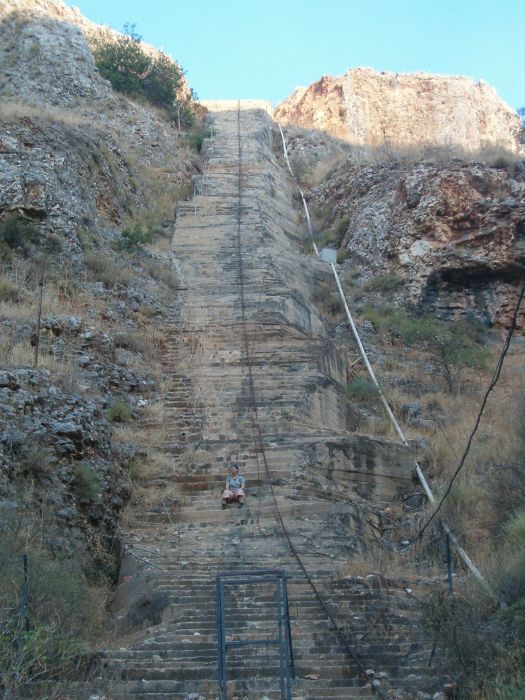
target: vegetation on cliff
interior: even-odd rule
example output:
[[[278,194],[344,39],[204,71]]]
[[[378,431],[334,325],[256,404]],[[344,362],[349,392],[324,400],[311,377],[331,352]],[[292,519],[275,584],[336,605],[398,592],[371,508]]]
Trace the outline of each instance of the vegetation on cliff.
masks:
[[[518,300],[520,276],[513,271],[513,248],[499,241],[499,226],[515,233],[510,240],[519,241],[525,215],[519,198],[511,195],[523,191],[523,167],[517,158],[496,159],[489,165],[440,156],[440,175],[427,158],[414,158],[405,172],[390,155],[383,161],[342,164],[332,156],[335,146],[326,145],[325,177],[309,193],[316,242],[337,248],[343,287],[383,390],[398,418],[437,497],[444,494],[475,424],[483,394],[490,382],[502,336]],[[492,394],[464,466],[445,503],[442,514],[488,580],[495,597],[470,580],[459,558],[454,558],[454,595],[438,589],[426,602],[424,616],[436,644],[435,664],[449,673],[462,697],[478,700],[516,700],[523,697],[525,652],[525,528],[523,412],[523,367],[525,346],[518,330],[515,335],[498,384]],[[392,578],[413,569],[436,573],[443,581],[443,534],[436,522],[420,543],[415,536],[433,509],[414,493],[388,526],[405,534],[405,546],[399,547],[388,533],[383,540],[384,558],[368,569]],[[360,432],[397,438],[378,401],[377,389],[358,362],[352,364],[347,394],[360,417]],[[316,159],[306,168],[314,133],[297,136],[303,187],[323,169]],[[343,339],[344,314],[325,283],[316,296]],[[472,248],[479,252],[480,269],[471,269]],[[420,297],[416,292],[424,274],[431,274]],[[407,239],[413,256],[402,257]],[[518,315],[518,329],[523,330],[523,308]],[[412,240],[409,220],[413,215],[415,226]],[[439,262],[449,270],[439,277]],[[446,252],[439,261],[433,250]],[[352,340],[348,341],[349,352],[356,351]],[[451,254],[457,241],[457,259]],[[328,137],[320,136],[321,148]],[[428,236],[428,248],[421,242]],[[501,244],[501,257],[495,252]]]
[[[91,35],[91,46],[97,67],[102,77],[109,80],[114,89],[132,97],[144,99],[148,103],[162,108],[182,126],[192,126],[195,116],[194,94],[187,87],[183,78],[184,72],[175,61],[161,51],[153,54],[144,49],[141,36],[135,31],[135,25],[126,24],[124,28],[126,32],[115,37],[108,34],[98,33]]]

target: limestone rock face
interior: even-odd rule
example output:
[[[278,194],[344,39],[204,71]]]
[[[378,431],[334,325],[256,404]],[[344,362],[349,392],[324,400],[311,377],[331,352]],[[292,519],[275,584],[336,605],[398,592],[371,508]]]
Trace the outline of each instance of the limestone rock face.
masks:
[[[83,32],[72,22],[80,17],[79,13],[58,2],[4,2],[0,1],[0,64],[3,68],[0,89],[0,213],[17,210],[39,220],[43,226],[68,237],[68,245],[75,248],[74,230],[95,222],[116,226],[129,216],[131,204],[138,209],[145,205],[150,194],[143,186],[146,168],[152,182],[158,177],[166,190],[176,192],[186,186],[195,170],[194,159],[182,146],[175,124],[113,91],[109,83],[100,76]]]
[[[80,29],[73,25],[46,17],[17,16],[4,20],[0,26],[0,60],[4,68],[1,90],[4,95],[33,103],[40,102],[50,105],[66,107],[73,107],[85,100],[108,100],[111,89],[98,73],[93,56]]]
[[[82,15],[78,8],[69,6],[60,0],[0,0],[0,23],[14,16],[20,16],[40,22],[44,20],[52,20],[79,28],[86,37],[93,34],[97,35],[111,36],[117,39],[122,33],[106,26],[95,23]],[[144,51],[155,56],[159,54],[159,50],[147,44],[143,44]]]
[[[346,216],[348,225],[343,244],[349,251],[348,266],[358,265],[373,275],[395,274],[404,280],[398,293],[399,299],[448,319],[456,319],[463,314],[472,313],[489,325],[506,326],[514,306],[525,253],[525,170],[520,162],[498,167],[479,162],[467,162],[456,159],[446,162],[421,161],[409,163],[390,161],[358,166],[349,161],[313,192],[313,200],[318,207],[332,204],[336,220]],[[522,315],[519,327],[525,327]]]
[[[296,125],[309,129],[321,130],[350,143],[374,148],[422,145],[454,146],[469,151],[498,147],[515,152],[519,150],[518,135],[521,126],[519,116],[504,103],[488,83],[461,76],[442,76],[423,73],[401,74],[374,71],[368,68],[353,68],[341,77],[324,76],[307,88],[298,88],[275,109],[274,118],[284,125]]]

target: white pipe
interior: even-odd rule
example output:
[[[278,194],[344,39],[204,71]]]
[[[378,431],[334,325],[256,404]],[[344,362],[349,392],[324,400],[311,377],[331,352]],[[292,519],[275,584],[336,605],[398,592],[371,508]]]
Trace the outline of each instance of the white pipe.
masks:
[[[314,250],[317,256],[319,257],[319,251],[314,239],[310,216],[306,201],[302,190],[299,186],[299,190],[303,204],[308,225],[309,232],[311,237]],[[282,128],[280,124],[278,124],[282,140],[284,156],[289,170],[293,178],[296,180],[296,178],[291,166],[288,155],[286,143],[284,135]]]
[[[402,443],[408,447],[408,443],[384,395],[370,363],[351,314],[334,263],[330,264],[349,323],[370,377],[377,389],[379,397],[394,428]],[[474,576],[494,598],[498,598],[482,574],[465,551],[460,545],[456,537],[445,522],[442,522],[445,533],[449,535],[460,557]],[[435,506],[436,500],[424,475],[416,459],[414,457],[415,471],[428,499],[431,504]],[[319,256],[319,251],[313,239],[313,233],[307,204],[302,190],[299,188],[305,211],[309,229],[316,254]],[[291,174],[295,178],[289,160],[283,131],[279,123],[279,129],[281,134],[285,159]]]
[[[377,389],[379,397],[396,432],[402,443],[408,447],[408,443],[384,395],[370,363],[351,314],[343,291],[337,271],[333,263],[329,263],[335,278],[339,293],[344,305],[346,313],[355,339],[357,343],[363,360],[365,364],[371,379]],[[415,461],[417,473],[429,501],[434,505],[435,499],[427,482],[416,460]]]

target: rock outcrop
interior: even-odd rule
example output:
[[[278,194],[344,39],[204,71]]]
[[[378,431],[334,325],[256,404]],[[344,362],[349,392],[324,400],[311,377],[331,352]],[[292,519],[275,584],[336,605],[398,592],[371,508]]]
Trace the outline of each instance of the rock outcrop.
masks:
[[[275,109],[274,116],[282,125],[296,125],[309,129],[321,130],[352,144],[377,148],[385,147],[394,148],[422,145],[452,146],[467,151],[476,151],[496,147],[515,152],[519,151],[518,135],[521,127],[519,116],[504,103],[488,83],[461,76],[442,76],[423,73],[401,74],[375,71],[368,68],[353,68],[341,77],[324,76],[307,88],[298,88]]]
[[[0,86],[0,215],[15,209],[39,220],[44,228],[68,237],[70,249],[79,246],[74,234],[79,227],[88,228],[95,224],[114,228],[158,198],[152,190],[180,196],[196,170],[196,159],[184,148],[176,126],[156,113],[115,93],[108,82],[100,77],[83,32],[75,25],[46,16],[42,12],[2,14],[6,4],[0,8],[0,62],[4,68]],[[67,19],[78,14],[59,3],[52,2],[52,9],[63,7]],[[156,219],[164,212],[156,211]]]
[[[123,33],[106,26],[95,23],[84,16],[76,7],[67,5],[60,0],[0,0],[0,21],[2,22],[16,15],[25,17],[39,22],[52,20],[78,28],[86,38],[95,35],[117,38]],[[147,44],[141,44],[148,54],[155,56],[159,55],[159,50]],[[189,95],[189,87],[185,81],[186,87]]]
[[[518,162],[493,166],[479,162],[467,162],[456,159],[446,162],[423,161],[407,163],[391,160],[359,167],[349,161],[313,191],[313,200],[318,207],[332,206],[335,220],[345,218],[346,230],[342,245],[349,250],[346,266],[361,266],[366,273],[376,275],[398,275],[403,281],[397,292],[400,301],[408,302],[425,313],[433,312],[446,319],[452,319],[471,312],[488,325],[506,326],[515,304],[515,290],[523,271],[525,256],[525,168]]]
[[[126,420],[135,420],[158,388],[157,359],[163,317],[173,304],[177,280],[159,237],[171,231],[176,203],[191,187],[191,178],[199,170],[199,157],[190,152],[176,126],[158,112],[118,95],[99,74],[84,34],[93,26],[78,11],[59,2],[0,1],[0,300],[0,517],[7,509],[18,518],[32,523],[42,510],[46,513],[45,547],[66,558],[73,556],[89,575],[114,575],[117,556],[115,538],[120,512],[130,496],[129,476],[123,466],[134,459],[136,444],[114,440],[115,426],[107,411],[119,402],[127,408]],[[41,320],[38,369],[31,369],[37,330],[37,308],[33,300],[42,279],[43,311]],[[147,251],[139,244],[142,233],[157,236],[156,246]],[[82,478],[87,483],[84,494],[78,492]],[[126,230],[139,238],[123,237]]]

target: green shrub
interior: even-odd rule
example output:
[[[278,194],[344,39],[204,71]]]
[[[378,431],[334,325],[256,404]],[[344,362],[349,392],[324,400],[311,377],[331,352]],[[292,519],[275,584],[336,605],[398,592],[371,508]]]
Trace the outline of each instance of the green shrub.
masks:
[[[0,644],[0,670],[5,697],[29,697],[27,685],[25,694],[19,691],[31,680],[50,681],[73,671],[79,677],[79,667],[87,667],[90,645],[99,635],[103,622],[103,604],[98,591],[89,587],[85,578],[76,566],[55,558],[38,546],[39,534],[27,531],[21,522],[11,523],[3,518],[0,527]],[[29,573],[27,604],[27,626],[20,606],[23,577],[22,553],[28,553]]]
[[[128,95],[141,98],[152,104],[164,109],[173,117],[185,124],[192,124],[194,117],[194,106],[185,89],[182,70],[175,62],[162,52],[155,56],[149,55],[143,48],[141,38],[135,31],[135,25],[125,25],[124,29],[125,33],[117,38],[106,35],[98,35],[91,38],[91,46],[97,67],[102,77],[108,80],[114,89]]]
[[[355,377],[350,383],[347,388],[349,398],[354,399],[358,401],[369,402],[376,400],[379,395],[379,392],[377,387],[371,380],[360,377]]]
[[[335,318],[343,314],[344,312],[344,307],[338,292],[325,282],[318,282],[312,298],[314,303],[323,310]]]
[[[493,600],[486,597],[478,590],[471,587],[450,597],[445,591],[434,594],[426,604],[424,622],[432,630],[434,638],[453,659],[462,692],[461,697],[483,700],[520,700],[524,697],[525,677],[525,596],[517,597],[506,609],[495,606]],[[525,571],[525,560],[522,556],[519,579],[523,582]],[[502,592],[496,587],[496,593]]]
[[[152,242],[155,233],[154,229],[145,227],[135,222],[124,229],[123,230],[120,237],[115,243],[115,247],[120,250],[132,251],[136,251],[145,245]]]
[[[332,204],[329,202],[327,202],[321,206],[314,206],[312,209],[312,214],[318,222],[324,222],[325,224],[331,220],[332,214]]]
[[[0,239],[0,261],[5,262],[9,262],[13,257],[13,252],[9,245],[4,241]]]
[[[2,276],[0,278],[0,301],[19,302],[22,296],[21,290],[18,285],[14,284],[9,278]]]
[[[208,127],[203,127],[195,131],[185,134],[184,139],[187,145],[192,149],[198,153],[201,153],[202,148],[204,140],[211,136],[211,131]]]
[[[86,253],[84,256],[84,262],[85,266],[90,273],[92,278],[96,281],[102,282],[107,289],[111,289],[119,285],[128,286],[131,278],[131,271],[126,267],[119,265],[115,262],[97,253]]]
[[[392,338],[397,338],[407,345],[424,344],[432,356],[437,374],[445,380],[448,389],[451,393],[458,388],[461,375],[467,369],[485,369],[491,355],[490,350],[484,343],[484,327],[472,318],[453,323],[446,323],[428,316],[410,316],[403,310],[390,306],[375,307],[368,305],[363,310],[363,317],[371,322],[379,333],[388,332]]]
[[[46,238],[44,242],[44,248],[46,252],[50,255],[58,254],[62,249],[62,241],[59,236],[53,234],[49,234]]]
[[[75,492],[79,501],[87,503],[97,500],[101,492],[101,482],[93,466],[83,462],[76,463],[73,470],[74,478],[73,484]]]
[[[344,283],[349,286],[353,285],[358,277],[360,277],[361,273],[361,268],[354,266],[346,270],[345,270],[343,278]]]
[[[364,286],[364,290],[371,292],[383,292],[392,291],[402,286],[404,282],[403,278],[398,275],[392,274],[383,275],[377,276],[367,282]]]
[[[349,221],[348,217],[344,217],[327,230],[317,236],[317,243],[320,248],[327,247],[332,247],[339,248],[341,245],[345,234],[348,228]]]
[[[0,222],[0,244],[2,248],[2,258],[9,257],[9,251],[17,251],[25,254],[29,251],[30,244],[39,242],[39,232],[35,224],[20,216],[14,213],[9,215],[6,219]]]
[[[451,324],[443,324],[441,332],[433,338],[430,344],[430,348],[433,354],[438,374],[445,380],[449,393],[457,390],[461,374],[467,369],[485,369],[491,356],[490,350],[487,346],[483,345],[478,326],[462,322]]]
[[[426,343],[430,342],[438,336],[443,330],[443,324],[429,316],[415,317],[411,317],[402,311],[397,311],[392,314],[388,322],[391,330],[407,345],[413,345],[419,343]]]
[[[301,240],[302,251],[304,254],[309,255],[313,254],[314,252],[313,242],[311,238],[309,238]]]
[[[511,516],[504,529],[506,537],[511,543],[517,546],[525,547],[525,510],[518,510]]]
[[[25,475],[32,477],[37,478],[51,474],[58,465],[58,461],[54,451],[51,447],[40,444],[36,442],[25,445],[20,452],[19,466]]]
[[[338,264],[341,264],[348,258],[349,254],[349,250],[346,248],[341,248],[337,251],[337,255],[336,260]]]
[[[362,315],[363,319],[370,321],[378,333],[382,332],[386,329],[388,329],[388,321],[395,312],[394,308],[386,305],[378,306],[366,305],[363,310]]]
[[[332,228],[339,241],[339,245],[341,244],[348,229],[349,223],[349,217],[343,217],[335,223]]]
[[[122,465],[129,477],[133,480],[139,479],[144,467],[144,458],[135,455]]]
[[[127,422],[131,421],[133,417],[133,412],[129,405],[121,401],[117,401],[108,410],[106,415],[109,421],[118,423]]]

